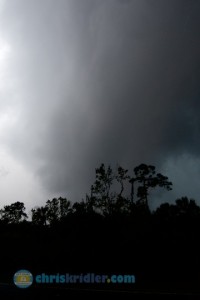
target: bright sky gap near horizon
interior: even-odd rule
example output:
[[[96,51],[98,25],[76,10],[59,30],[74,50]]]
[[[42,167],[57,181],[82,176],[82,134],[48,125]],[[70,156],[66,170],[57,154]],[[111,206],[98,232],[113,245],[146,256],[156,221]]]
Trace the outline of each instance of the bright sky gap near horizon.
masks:
[[[74,201],[78,201],[84,198],[95,178],[95,170],[101,163],[110,164],[115,168],[116,164],[120,164],[131,172],[134,167],[141,163],[152,164],[173,182],[173,192],[158,192],[152,199],[151,206],[155,207],[164,201],[174,202],[178,197],[185,196],[193,198],[200,204],[200,84],[200,1],[196,0],[33,0],[0,0],[0,207],[17,201],[24,202],[28,212],[34,206],[43,205],[50,198],[62,196]]]

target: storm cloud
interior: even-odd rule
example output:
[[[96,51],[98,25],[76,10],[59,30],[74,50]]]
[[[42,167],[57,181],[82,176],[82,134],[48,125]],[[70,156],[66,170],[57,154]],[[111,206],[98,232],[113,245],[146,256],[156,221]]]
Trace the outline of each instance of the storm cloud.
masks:
[[[172,1],[162,0],[100,0],[12,0],[1,1],[0,10],[0,139],[2,147],[18,164],[22,165],[49,195],[64,195],[73,200],[81,200],[94,181],[94,169],[103,162],[114,166],[118,163],[131,170],[138,164],[143,162],[155,165],[159,171],[163,171],[175,183],[172,198],[184,195],[195,197],[199,194],[198,179],[200,179],[199,154],[200,104],[199,100],[200,92],[199,84],[200,76],[200,2],[193,0],[176,0]],[[25,203],[30,200],[33,207],[34,200],[22,199]],[[161,196],[154,200],[159,203]],[[37,199],[37,191],[33,196]],[[23,184],[21,192],[23,199]]]

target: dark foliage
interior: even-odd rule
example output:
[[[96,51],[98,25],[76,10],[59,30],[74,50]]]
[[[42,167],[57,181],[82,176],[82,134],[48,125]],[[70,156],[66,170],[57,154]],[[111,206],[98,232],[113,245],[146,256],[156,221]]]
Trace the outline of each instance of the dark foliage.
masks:
[[[149,210],[148,199],[150,188],[163,187],[171,190],[171,184],[166,176],[155,172],[155,167],[142,164],[134,169],[134,177],[128,176],[128,171],[119,166],[115,174],[109,165],[107,169],[103,163],[96,171],[96,179],[91,188],[90,196],[86,195],[86,199],[72,205],[69,200],[60,197],[47,201],[45,206],[32,209],[32,221],[27,221],[24,204],[19,202],[4,207],[1,211],[0,229],[1,245],[1,256],[3,260],[1,267],[1,276],[0,281],[10,281],[15,271],[21,269],[29,269],[34,275],[44,272],[53,274],[57,272],[62,273],[82,273],[95,272],[101,274],[134,274],[136,278],[136,284],[129,288],[136,290],[169,291],[200,292],[199,284],[200,274],[200,245],[199,241],[200,231],[200,208],[193,200],[186,197],[177,200],[174,204],[164,203],[153,212]],[[111,188],[114,182],[119,184],[119,189],[115,191]],[[135,196],[133,185],[138,189]],[[127,196],[126,191],[130,192]]]

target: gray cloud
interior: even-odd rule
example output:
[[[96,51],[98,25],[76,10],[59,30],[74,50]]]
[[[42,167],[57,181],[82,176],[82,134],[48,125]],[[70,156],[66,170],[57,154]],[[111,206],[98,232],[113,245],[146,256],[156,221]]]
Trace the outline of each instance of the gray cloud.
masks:
[[[1,89],[2,103],[9,103],[17,116],[13,126],[8,126],[2,137],[2,142],[16,158],[38,176],[44,187],[53,194],[65,194],[77,201],[88,189],[94,178],[94,169],[102,162],[114,164],[119,163],[131,169],[137,164],[143,162],[154,164],[161,170],[165,170],[168,161],[169,173],[173,170],[171,160],[184,156],[178,167],[176,182],[184,180],[180,173],[185,172],[184,163],[190,168],[186,153],[198,161],[199,145],[199,97],[200,61],[199,57],[200,39],[200,3],[194,0],[182,1],[138,0],[132,1],[62,0],[58,1],[46,0],[12,0],[4,3],[0,25],[3,40],[10,45],[11,52],[6,65],[6,75],[11,84]]]

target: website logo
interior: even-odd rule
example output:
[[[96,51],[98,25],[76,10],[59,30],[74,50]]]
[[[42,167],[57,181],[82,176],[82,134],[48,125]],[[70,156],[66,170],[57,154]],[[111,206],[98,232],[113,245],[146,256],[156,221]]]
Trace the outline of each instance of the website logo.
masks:
[[[15,285],[20,288],[26,288],[30,286],[31,284],[32,286],[33,280],[33,276],[29,271],[25,270],[21,270],[17,271],[14,275],[14,279],[13,277],[14,283]]]
[[[58,273],[54,274],[51,274],[41,273],[43,274],[39,274],[35,275],[34,282],[37,284],[56,284],[54,283],[61,284],[103,284],[134,284],[135,282],[135,276],[132,274],[113,274],[111,275],[103,274],[88,273],[72,274],[67,273],[63,274]],[[33,276],[29,271],[25,270],[18,270],[14,275],[14,279],[13,277],[14,283],[15,285],[20,288],[26,288],[32,285],[33,281]]]

